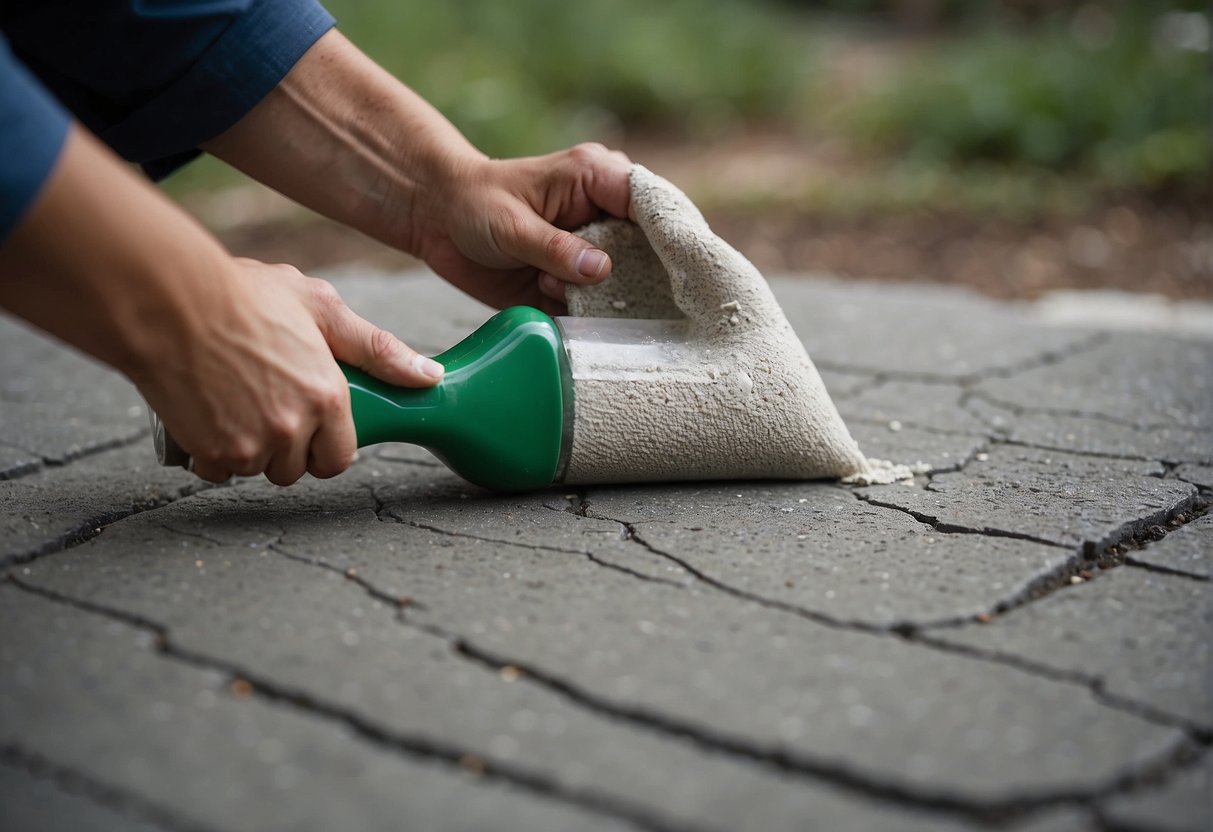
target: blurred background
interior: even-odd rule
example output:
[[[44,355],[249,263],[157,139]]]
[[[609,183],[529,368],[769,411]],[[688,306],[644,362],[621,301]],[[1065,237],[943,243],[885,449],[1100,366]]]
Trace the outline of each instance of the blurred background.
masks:
[[[495,156],[538,154],[590,139],[618,148],[678,184],[703,208],[714,228],[767,272],[808,271],[897,280],[959,283],[998,297],[1031,298],[1058,288],[1107,287],[1213,300],[1213,190],[1210,185],[1210,4],[1202,2],[1076,2],[1040,0],[327,0],[346,36],[437,106],[484,151]],[[391,268],[413,265],[408,258],[290,204],[206,158],[168,180],[166,187],[240,254],[292,263],[306,270],[355,263]]]

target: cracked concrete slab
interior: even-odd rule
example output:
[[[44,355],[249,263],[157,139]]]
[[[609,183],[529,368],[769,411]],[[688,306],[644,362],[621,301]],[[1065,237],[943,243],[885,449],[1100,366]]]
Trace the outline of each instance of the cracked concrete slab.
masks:
[[[1189,482],[1205,489],[1213,489],[1213,465],[1201,465],[1185,464],[1177,467],[1174,473],[1175,477],[1184,481]]]
[[[370,509],[352,518],[361,534],[309,513],[295,518],[305,528],[283,538],[282,547],[298,557],[323,558],[337,570],[320,573],[243,546],[201,554],[188,539],[158,546],[135,545],[144,525],[135,517],[88,544],[32,564],[21,579],[165,622],[184,649],[217,655],[280,681],[396,721],[404,731],[422,725],[446,735],[505,730],[517,745],[534,738],[514,731],[485,701],[505,702],[498,677],[485,694],[482,668],[463,666],[446,649],[372,611],[359,587],[336,591],[347,570],[387,592],[408,594],[405,619],[513,664],[538,668],[617,707],[673,720],[692,735],[718,733],[732,741],[863,772],[875,782],[983,800],[1026,791],[1093,788],[1171,751],[1178,734],[1102,706],[1070,687],[993,664],[975,670],[971,660],[881,637],[829,629],[786,614],[712,593],[642,581],[580,558],[457,537],[375,520]],[[631,776],[634,789],[651,780],[636,763],[620,761],[618,737],[609,751],[598,741],[577,743],[575,753],[527,753],[528,759],[582,759],[598,747],[623,773],[594,757],[596,778]],[[162,518],[197,510],[205,500],[228,498],[221,492],[161,509]],[[290,494],[272,496],[289,522]],[[274,586],[281,602],[269,608],[264,586]],[[138,579],[152,568],[165,580]],[[697,658],[689,672],[683,661],[688,651]]]
[[[72,832],[77,829],[92,832],[167,832],[165,827],[131,815],[82,794],[78,784],[59,785],[52,781],[48,772],[41,772],[41,777],[23,769],[0,761],[0,828],[8,830],[38,830],[42,832]]]
[[[990,434],[990,427],[986,421],[963,407],[964,387],[952,384],[925,384],[902,381],[886,381],[861,391],[856,395],[839,402],[839,411],[847,421],[858,420],[927,430],[939,433],[966,434],[987,438]]]
[[[1174,571],[1207,579],[1213,578],[1213,513],[1208,513],[1192,522],[1171,532],[1161,540],[1129,552],[1127,556],[1132,563]]]
[[[936,475],[924,490],[894,486],[862,488],[856,493],[874,504],[898,508],[939,527],[1009,535],[1068,546],[1080,546],[1093,553],[1132,534],[1137,529],[1164,521],[1169,515],[1191,504],[1197,492],[1191,484],[1162,478],[1161,464],[1128,460],[1085,456],[1005,445],[997,447],[959,472]]]
[[[0,568],[42,552],[61,548],[65,543],[93,535],[104,525],[148,507],[169,502],[207,485],[181,470],[162,468],[157,463],[149,442],[96,454],[71,465],[51,467],[18,479],[0,481]]]
[[[351,711],[399,735],[469,748],[489,765],[517,766],[550,778],[567,790],[594,789],[625,803],[638,803],[678,828],[735,828],[751,821],[770,829],[797,829],[806,817],[818,818],[827,827],[856,820],[869,829],[948,829],[948,819],[865,805],[865,800],[720,755],[578,707],[553,692],[459,656],[449,639],[397,621],[394,605],[372,598],[344,573],[353,567],[360,577],[371,575],[385,598],[412,594],[405,612],[410,620],[430,603],[423,586],[433,580],[458,592],[457,571],[439,534],[375,520],[370,510],[336,517],[262,512],[259,520],[288,527],[278,552],[263,544],[215,544],[228,532],[213,533],[203,502],[228,503],[230,493],[211,492],[162,513],[190,515],[167,520],[170,529],[197,521],[205,531],[175,537],[162,526],[131,521],[75,550],[32,564],[19,579],[33,585],[78,594],[81,573],[90,575],[89,599],[166,625],[173,646],[192,655],[213,656],[258,685],[263,677],[316,701]],[[413,563],[419,574],[376,576],[378,561]],[[471,549],[492,558],[493,546],[449,537],[456,549]],[[332,570],[290,560],[283,552],[298,557],[325,557]],[[542,562],[553,554],[502,546],[521,551]],[[347,552],[371,553],[368,560],[351,559]],[[161,580],[135,580],[152,570]]]
[[[944,641],[1024,658],[1035,663],[1099,679],[1107,694],[1170,714],[1208,730],[1213,729],[1213,660],[1210,656],[1209,635],[1213,630],[1213,592],[1207,582],[1128,567],[1093,573],[1095,577],[1079,585],[1069,585],[1040,600],[996,618],[992,623],[938,635]]]
[[[768,281],[815,362],[824,369],[868,372],[885,376],[926,377],[944,380],[962,380],[1018,368],[1089,342],[1090,331],[1036,325],[1014,305],[998,302],[952,287],[922,285],[900,286],[883,283],[774,276]]]
[[[28,456],[59,465],[91,451],[134,440],[148,432],[147,409],[134,387],[116,373],[7,317],[0,316],[0,365],[5,369],[0,378],[0,441],[25,453],[16,459],[0,457],[0,479],[11,477],[28,467]]]
[[[991,538],[978,547],[969,536],[943,534],[901,512],[861,503],[845,490],[833,486],[792,484],[749,486],[740,495],[735,484],[590,489],[587,494],[589,517],[607,517],[629,525],[646,544],[669,555],[668,564],[684,563],[702,576],[739,592],[838,621],[880,628],[919,626],[978,615],[1019,597],[1037,580],[1072,561],[1072,551],[1027,541]]]
[[[912,427],[905,427],[896,422],[874,424],[867,421],[852,419],[849,423],[850,431],[866,455],[871,458],[887,460],[919,468],[925,464],[927,472],[944,472],[958,469],[988,446],[989,440],[984,437],[966,434],[943,433]]]
[[[0,590],[0,779],[35,775],[34,793],[76,782],[86,802],[57,801],[85,829],[91,809],[172,829],[349,828],[348,817],[365,818],[366,828],[643,829],[1069,830],[1141,826],[1189,828],[1193,754],[1208,754],[1209,673],[1198,636],[1208,632],[1208,582],[1191,578],[1208,549],[1199,520],[1157,538],[1153,525],[1207,498],[1213,474],[1201,442],[1213,420],[1206,384],[1192,379],[1209,355],[1174,338],[1047,327],[1023,308],[950,290],[794,279],[772,281],[857,438],[873,456],[930,463],[933,473],[894,487],[854,489],[821,483],[740,482],[490,494],[462,482],[425,451],[400,445],[368,449],[347,475],[282,491],[257,478],[207,490],[182,472],[156,468],[129,384],[8,322],[0,326],[0,556],[10,577]],[[334,280],[353,307],[427,353],[451,347],[491,313],[434,278],[347,272]],[[1065,585],[1103,545],[1129,537],[1093,581]],[[25,753],[43,768],[11,765]]]
[[[1205,832],[1213,826],[1213,758],[1207,752],[1202,759],[1166,784],[1109,799],[1100,809],[1100,813],[1107,821],[1105,828],[1122,829],[1147,829],[1159,832]]]
[[[5,696],[0,698],[0,742],[36,746],[41,756],[133,798],[192,828],[262,830],[560,828],[622,830],[628,825],[488,778],[478,779],[454,766],[418,760],[366,744],[339,722],[317,720],[294,709],[266,703],[222,674],[163,659],[153,648],[153,636],[130,626],[0,586],[0,670]]]
[[[19,477],[38,470],[43,464],[42,458],[23,449],[10,446],[0,445],[0,481]]]
[[[1213,444],[1209,429],[1187,429],[1159,426],[1151,428],[1139,428],[1098,419],[1031,413],[1025,413],[1014,417],[1007,438],[1019,443],[1064,451],[1151,460],[1180,461],[1188,460],[1197,461],[1213,459]]]
[[[1021,372],[1009,377],[983,380],[975,389],[995,401],[1020,410],[1107,419],[1119,424],[1146,429],[1163,428],[1206,430],[1213,428],[1213,376],[1208,372],[1213,363],[1213,343],[1169,338],[1156,335],[1114,334],[1092,349],[1072,355],[1057,363]]]

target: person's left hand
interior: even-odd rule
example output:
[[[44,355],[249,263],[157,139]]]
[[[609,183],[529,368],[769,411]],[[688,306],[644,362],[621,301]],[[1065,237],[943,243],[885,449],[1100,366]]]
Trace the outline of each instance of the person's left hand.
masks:
[[[593,143],[539,157],[504,160],[465,157],[451,167],[444,180],[424,192],[413,206],[410,249],[446,280],[474,297],[497,308],[521,304],[536,306],[551,314],[563,314],[565,283],[597,284],[611,272],[609,257],[570,231],[607,216],[630,217],[629,159],[623,154]]]

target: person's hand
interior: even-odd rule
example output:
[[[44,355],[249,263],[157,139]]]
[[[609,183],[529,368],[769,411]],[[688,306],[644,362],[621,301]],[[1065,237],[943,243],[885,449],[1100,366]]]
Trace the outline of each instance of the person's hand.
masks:
[[[599,282],[610,273],[609,259],[569,232],[605,216],[630,218],[629,159],[592,142],[540,157],[492,161],[479,152],[441,113],[376,64],[335,29],[320,37],[275,89],[226,132],[202,144],[203,148],[292,199],[389,245],[415,255],[457,287],[495,307],[530,304],[554,313],[562,311],[565,284]]]
[[[194,308],[188,319],[156,328],[154,349],[144,343],[142,352],[152,357],[128,372],[175,439],[193,458],[193,471],[206,481],[221,482],[233,475],[251,476],[263,473],[277,485],[291,485],[307,471],[318,477],[331,477],[347,469],[357,448],[347,383],[334,358],[340,359],[392,384],[414,387],[431,386],[442,376],[441,365],[412,351],[393,335],[371,324],[348,309],[330,283],[302,275],[294,268],[238,258],[206,308]]]
[[[501,160],[466,157],[450,167],[438,182],[419,193],[413,205],[412,231],[408,246],[436,272],[475,298],[499,308],[517,304],[533,305],[552,313],[563,313],[565,283],[596,283],[608,276],[611,268],[609,257],[569,231],[606,216],[626,218],[630,215],[629,161],[625,155],[596,144],[585,144],[541,157]]]

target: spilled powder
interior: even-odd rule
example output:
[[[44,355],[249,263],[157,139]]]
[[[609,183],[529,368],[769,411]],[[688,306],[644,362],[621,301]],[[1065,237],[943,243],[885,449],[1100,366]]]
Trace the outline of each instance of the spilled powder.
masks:
[[[565,483],[755,478],[841,478],[864,483],[888,482],[913,476],[912,468],[866,459],[844,425],[816,369],[760,273],[746,258],[712,233],[699,211],[676,187],[639,165],[631,169],[632,198],[637,224],[615,220],[590,225],[577,233],[612,256],[611,277],[596,286],[568,286],[569,318],[562,319],[573,372],[574,429]],[[573,318],[622,319],[607,326]]]

